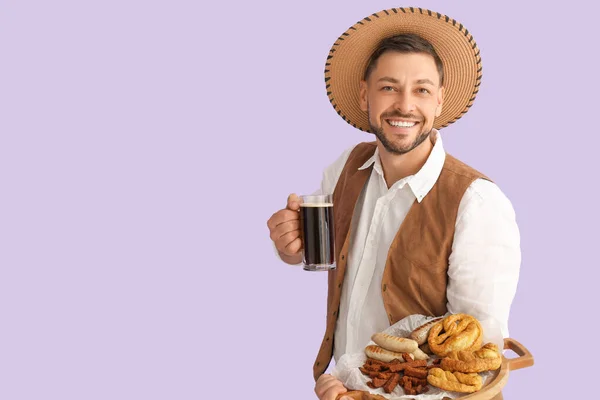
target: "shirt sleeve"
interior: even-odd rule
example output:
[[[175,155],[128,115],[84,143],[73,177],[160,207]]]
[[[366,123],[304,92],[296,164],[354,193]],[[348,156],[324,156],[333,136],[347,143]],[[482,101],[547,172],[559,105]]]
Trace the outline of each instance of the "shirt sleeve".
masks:
[[[503,349],[503,339],[509,336],[508,322],[510,309],[516,292],[521,260],[520,235],[512,205],[508,198],[503,194],[496,184],[484,179],[478,179],[467,189],[459,206],[452,252],[449,261],[447,296],[449,313],[466,313],[472,315],[481,322],[484,333],[484,342],[493,342]]]
[[[334,191],[342,171],[352,151],[357,146],[352,144],[352,146],[343,151],[341,155],[332,163],[327,166],[323,171],[321,183],[320,187],[312,193],[313,195],[328,194],[333,194]],[[277,257],[281,260],[281,258],[273,242],[271,242],[274,251]],[[300,265],[300,263],[295,265]]]
[[[323,172],[322,178],[321,185],[320,189],[315,193],[320,194],[333,194],[334,191],[342,171],[351,153],[356,146],[357,145],[352,145],[352,146],[343,151],[342,153],[334,162],[327,166]]]

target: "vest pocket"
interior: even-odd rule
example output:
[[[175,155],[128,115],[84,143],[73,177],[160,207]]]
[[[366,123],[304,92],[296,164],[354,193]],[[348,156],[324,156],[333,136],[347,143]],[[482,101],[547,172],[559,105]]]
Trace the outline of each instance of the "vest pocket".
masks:
[[[442,315],[446,313],[447,262],[443,261],[432,263],[422,263],[406,258],[403,254],[399,257],[396,257],[390,268],[390,281],[387,282],[387,291],[393,290],[395,292],[393,296],[406,305],[405,311],[409,314],[418,314],[436,316]]]

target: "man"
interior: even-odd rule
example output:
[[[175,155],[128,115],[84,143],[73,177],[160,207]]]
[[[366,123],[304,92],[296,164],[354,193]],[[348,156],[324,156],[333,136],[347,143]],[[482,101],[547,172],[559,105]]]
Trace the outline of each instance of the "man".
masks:
[[[497,186],[484,175],[446,153],[439,130],[464,115],[475,99],[481,81],[481,59],[473,37],[461,24],[441,14],[416,8],[398,8],[376,13],[358,22],[339,38],[330,51],[325,70],[326,91],[337,113],[352,126],[375,135],[375,142],[358,144],[347,150],[324,171],[320,192],[334,194],[337,269],[329,272],[326,331],[314,368],[317,396],[322,400],[333,400],[348,390],[334,377],[324,373],[332,357],[337,361],[343,354],[362,352],[373,334],[412,314],[439,316],[449,313],[467,313],[479,319],[488,338],[502,347],[502,337],[508,337],[508,315],[516,290],[520,264],[520,237],[511,203]],[[268,221],[271,238],[282,260],[289,264],[300,264],[302,258],[297,195],[291,194],[285,209],[277,211]]]

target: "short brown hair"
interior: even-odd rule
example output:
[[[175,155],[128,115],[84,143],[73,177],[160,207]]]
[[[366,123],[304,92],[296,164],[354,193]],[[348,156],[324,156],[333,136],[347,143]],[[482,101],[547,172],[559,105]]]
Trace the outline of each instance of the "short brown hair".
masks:
[[[382,40],[371,56],[364,74],[364,80],[367,80],[372,71],[376,65],[377,60],[386,52],[391,51],[402,53],[424,53],[432,56],[436,65],[440,79],[440,86],[443,86],[444,76],[443,65],[441,60],[431,43],[416,34],[402,34],[390,37],[389,37]]]

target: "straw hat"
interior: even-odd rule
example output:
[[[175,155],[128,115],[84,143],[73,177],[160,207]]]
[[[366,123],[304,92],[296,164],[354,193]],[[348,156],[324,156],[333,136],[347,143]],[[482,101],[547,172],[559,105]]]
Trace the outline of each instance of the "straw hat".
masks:
[[[353,25],[336,40],[328,55],[325,68],[325,83],[328,97],[336,112],[347,122],[356,128],[366,132],[371,132],[366,113],[359,108],[359,85],[370,57],[380,41],[384,38],[404,33],[415,33],[431,43],[442,61],[444,69],[444,105],[441,115],[434,120],[434,128],[439,129],[445,127],[454,122],[467,112],[473,103],[478,92],[482,75],[482,70],[480,52],[471,34],[461,23],[442,14],[421,8],[410,7],[387,9],[371,15]]]

